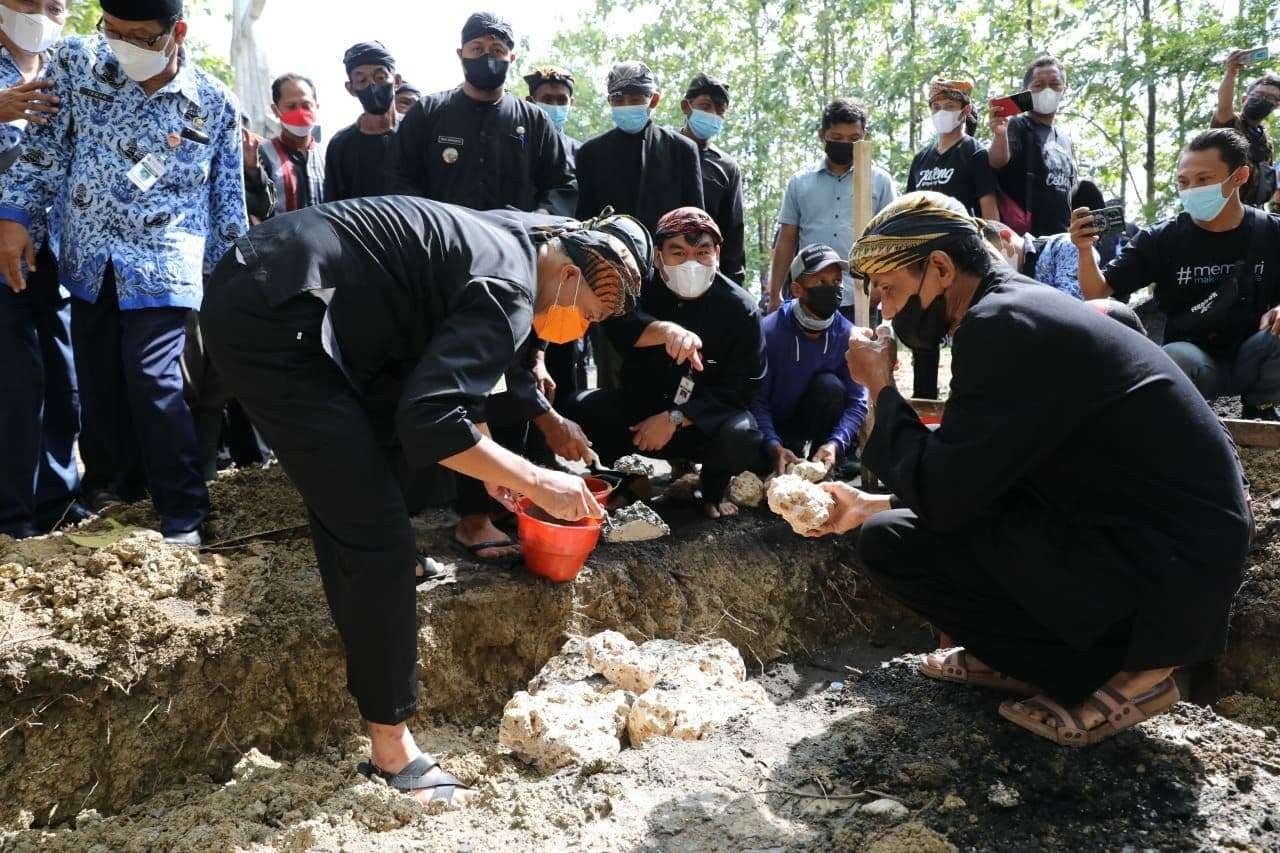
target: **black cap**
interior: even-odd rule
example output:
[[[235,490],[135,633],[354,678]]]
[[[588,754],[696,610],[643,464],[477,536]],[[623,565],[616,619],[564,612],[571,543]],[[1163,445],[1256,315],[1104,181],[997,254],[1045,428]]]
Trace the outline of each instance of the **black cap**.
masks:
[[[374,41],[356,43],[346,51],[343,58],[344,67],[349,75],[354,68],[364,65],[376,65],[385,67],[389,70],[395,70],[395,59],[380,42]]]
[[[422,97],[422,91],[407,81],[403,81],[399,87],[394,91],[397,96],[403,93],[411,93]]]
[[[699,73],[692,79],[684,96],[686,101],[702,95],[709,95],[715,103],[728,106],[730,100],[729,85],[704,73]]]
[[[849,269],[849,263],[832,248],[824,244],[811,244],[800,249],[790,267],[790,274],[793,281],[797,280],[803,275],[813,274],[832,265],[837,265],[846,273]]]
[[[101,5],[103,12],[125,21],[166,21],[183,15],[183,0],[102,0]]]
[[[573,74],[560,68],[552,66],[542,66],[537,68],[532,72],[524,76],[524,80],[527,84],[530,96],[534,95],[538,87],[547,83],[564,84],[572,96],[575,86],[575,79]]]
[[[515,46],[513,29],[510,23],[490,11],[473,13],[467,20],[462,29],[461,43],[464,44],[482,36],[489,35],[502,40],[511,50]]]

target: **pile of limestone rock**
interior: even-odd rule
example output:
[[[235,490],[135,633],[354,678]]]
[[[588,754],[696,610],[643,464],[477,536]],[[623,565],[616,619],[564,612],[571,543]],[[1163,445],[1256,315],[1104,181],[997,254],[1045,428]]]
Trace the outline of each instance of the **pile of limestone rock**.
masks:
[[[519,691],[505,707],[499,731],[500,744],[545,774],[572,765],[596,765],[613,759],[625,746],[638,747],[654,737],[701,740],[715,727],[737,714],[769,704],[762,686],[746,680],[745,664],[739,652],[723,638],[692,645],[672,640],[651,640],[639,646],[618,632],[607,631],[591,637],[570,639],[529,684],[527,691]]]

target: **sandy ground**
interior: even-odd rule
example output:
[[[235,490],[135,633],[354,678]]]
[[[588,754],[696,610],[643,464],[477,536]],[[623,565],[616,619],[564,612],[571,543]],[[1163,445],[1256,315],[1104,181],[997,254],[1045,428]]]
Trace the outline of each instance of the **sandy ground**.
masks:
[[[764,712],[733,720],[704,742],[656,740],[605,765],[540,778],[497,750],[492,725],[467,733],[443,724],[420,733],[421,741],[445,755],[445,765],[483,791],[479,803],[461,811],[431,814],[351,770],[365,744],[354,736],[325,752],[278,764],[255,753],[240,761],[230,782],[194,779],[111,818],[82,813],[72,829],[15,833],[3,845],[9,850],[475,850],[850,850],[897,851],[1080,849],[1217,849],[1274,850],[1280,843],[1280,749],[1274,730],[1258,731],[1187,704],[1099,749],[1077,755],[1034,739],[996,718],[996,695],[926,681],[914,673],[915,659],[902,658],[835,685],[791,664],[778,665],[767,677],[778,704]],[[879,799],[896,804],[866,808]]]

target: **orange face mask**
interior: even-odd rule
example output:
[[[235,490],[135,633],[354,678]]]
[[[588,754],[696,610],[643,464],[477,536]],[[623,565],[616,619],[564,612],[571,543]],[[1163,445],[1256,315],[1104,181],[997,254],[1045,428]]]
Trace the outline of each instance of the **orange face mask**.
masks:
[[[532,320],[533,330],[537,336],[548,343],[561,344],[578,340],[584,337],[591,323],[576,304],[577,295],[582,282],[582,277],[580,271],[572,304],[564,306],[558,304],[560,287],[557,288],[555,301],[543,314],[534,316]]]

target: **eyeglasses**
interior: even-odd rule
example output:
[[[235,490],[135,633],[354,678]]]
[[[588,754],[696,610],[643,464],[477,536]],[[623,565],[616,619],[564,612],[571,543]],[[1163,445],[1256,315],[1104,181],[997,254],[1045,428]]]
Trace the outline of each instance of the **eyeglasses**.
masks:
[[[112,40],[119,40],[133,45],[142,49],[153,49],[164,38],[170,34],[171,25],[158,35],[148,38],[125,36],[106,26],[103,18],[99,18],[96,27],[97,32]]]

